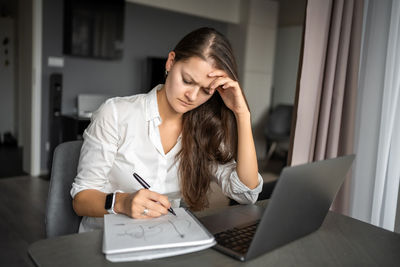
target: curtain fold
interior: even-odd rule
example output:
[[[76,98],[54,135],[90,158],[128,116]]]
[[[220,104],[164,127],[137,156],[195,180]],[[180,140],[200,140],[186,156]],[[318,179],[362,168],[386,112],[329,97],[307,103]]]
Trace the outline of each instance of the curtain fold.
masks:
[[[366,9],[365,24],[362,59],[360,74],[359,100],[357,114],[356,148],[357,156],[351,188],[351,216],[389,230],[400,229],[400,222],[396,220],[396,214],[400,209],[396,206],[400,203],[398,198],[399,192],[400,168],[399,162],[400,156],[400,23],[400,2],[396,0],[369,0]],[[400,214],[397,214],[399,220]]]
[[[309,0],[307,7],[302,68],[298,90],[297,109],[297,116],[292,139],[292,150],[290,164],[295,165],[313,161],[336,157],[340,155],[352,153],[354,130],[354,124],[357,88],[358,67],[362,27],[362,16],[363,0],[357,0]],[[335,201],[334,208],[343,213],[348,214],[348,191],[349,184],[347,180]]]
[[[390,230],[394,229],[400,174],[400,139],[399,135],[400,131],[400,103],[399,99],[400,85],[400,1],[393,1],[391,7],[391,13],[390,18],[384,79],[383,86],[383,94],[381,116],[379,130],[377,161],[372,207],[371,222],[374,224]]]
[[[313,161],[314,151],[315,145],[321,93],[321,89],[323,81],[323,72],[326,59],[326,52],[328,44],[330,22],[332,6],[332,0],[321,1],[313,0],[309,0],[307,6],[303,50],[303,61],[301,65],[301,73],[300,82],[296,92],[297,98],[297,107],[295,112],[297,115],[292,132],[291,156],[289,160],[290,165],[296,165],[308,162]]]
[[[361,64],[360,69],[355,135],[355,148],[357,157],[353,165],[353,176],[351,182],[350,215],[353,217],[371,223],[373,199],[375,183],[375,176],[377,164],[379,129],[383,99],[383,86],[384,80],[390,17],[392,0],[367,0],[365,9]]]

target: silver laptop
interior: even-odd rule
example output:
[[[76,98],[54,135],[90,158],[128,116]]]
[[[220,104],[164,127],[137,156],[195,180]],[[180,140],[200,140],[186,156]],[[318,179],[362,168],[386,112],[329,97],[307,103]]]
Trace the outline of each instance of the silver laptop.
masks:
[[[217,214],[204,217],[199,219],[204,225],[216,238],[217,244],[214,248],[237,259],[244,261],[251,259],[304,236],[316,230],[321,226],[338,191],[354,159],[354,155],[347,156],[290,167],[284,168],[280,176],[266,208],[253,205],[239,205],[225,210]]]

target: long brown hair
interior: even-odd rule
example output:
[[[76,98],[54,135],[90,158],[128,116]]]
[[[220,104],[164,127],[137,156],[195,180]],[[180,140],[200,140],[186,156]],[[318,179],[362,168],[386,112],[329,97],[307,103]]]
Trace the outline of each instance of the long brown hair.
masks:
[[[180,151],[177,155],[177,160],[179,160],[179,173],[181,189],[184,200],[189,207],[194,210],[199,210],[208,207],[207,193],[210,186],[210,182],[214,178],[215,168],[216,164],[225,164],[236,158],[237,152],[237,127],[235,117],[233,113],[224,103],[218,92],[215,92],[209,100],[195,109],[185,113],[182,122],[182,147]],[[175,55],[175,61],[184,60],[196,56],[205,60],[211,60],[217,69],[224,70],[231,79],[238,81],[237,66],[230,43],[223,35],[214,29],[210,28],[200,28],[188,34],[178,43],[174,49]]]

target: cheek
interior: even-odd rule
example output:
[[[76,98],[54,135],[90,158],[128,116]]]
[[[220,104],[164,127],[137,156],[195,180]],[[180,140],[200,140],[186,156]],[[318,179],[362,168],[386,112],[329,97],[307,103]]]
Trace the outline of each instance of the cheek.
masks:
[[[179,94],[180,88],[177,82],[171,79],[170,79],[166,87],[166,94],[168,98],[172,98],[177,96]]]
[[[182,83],[180,79],[174,75],[173,76],[172,75],[168,81],[168,83],[169,93],[176,96],[181,94],[184,93],[185,89],[185,87]]]
[[[209,100],[212,96],[213,95],[203,95],[205,94],[202,95],[198,97],[197,106],[199,106],[203,104]]]

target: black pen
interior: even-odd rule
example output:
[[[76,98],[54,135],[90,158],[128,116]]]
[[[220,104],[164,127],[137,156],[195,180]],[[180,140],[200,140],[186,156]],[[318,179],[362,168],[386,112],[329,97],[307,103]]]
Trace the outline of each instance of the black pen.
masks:
[[[143,188],[148,189],[150,188],[150,185],[136,173],[133,173],[134,178],[141,184]],[[167,210],[171,213],[176,216],[176,214],[172,208],[171,207]]]

